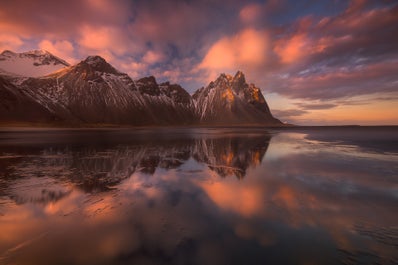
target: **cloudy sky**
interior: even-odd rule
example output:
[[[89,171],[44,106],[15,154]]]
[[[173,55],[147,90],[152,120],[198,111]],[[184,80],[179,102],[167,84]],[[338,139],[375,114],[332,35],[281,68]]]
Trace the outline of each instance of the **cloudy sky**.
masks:
[[[74,64],[90,55],[100,55],[121,71],[128,73],[134,79],[153,74],[160,81],[169,81],[181,84],[191,93],[223,73],[233,74],[240,69],[246,74],[247,81],[255,84],[262,89],[274,115],[284,121],[305,125],[342,124],[398,124],[398,2],[394,0],[289,0],[249,1],[183,0],[62,0],[0,0],[0,50],[7,49],[18,52],[36,49],[44,49]]]

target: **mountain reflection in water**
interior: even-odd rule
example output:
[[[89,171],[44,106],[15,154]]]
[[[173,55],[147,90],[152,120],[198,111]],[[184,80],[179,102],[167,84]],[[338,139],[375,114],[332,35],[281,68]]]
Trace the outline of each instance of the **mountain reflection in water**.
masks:
[[[397,172],[398,154],[390,148],[386,150],[369,150],[347,140],[347,129],[333,133],[333,140],[328,141],[326,132],[306,130],[302,131],[266,131],[262,129],[182,129],[99,130],[1,131],[0,139],[0,264],[273,264],[299,264],[303,263],[324,264],[397,264],[398,233],[396,207],[398,200]],[[357,133],[366,141],[366,135],[373,139],[374,133],[365,130],[352,133],[354,140]],[[345,135],[344,142],[337,142],[339,133]],[[389,134],[391,144],[397,143],[394,134]]]
[[[252,135],[224,136],[222,131],[215,133],[211,133],[202,138],[198,138],[194,130],[192,135],[187,131],[182,131],[181,138],[177,139],[178,135],[166,130],[161,136],[145,133],[129,133],[117,131],[113,133],[99,132],[92,133],[86,137],[75,131],[77,138],[72,134],[60,138],[60,142],[55,146],[51,143],[46,142],[47,135],[41,137],[44,147],[35,145],[28,147],[6,147],[2,149],[5,154],[14,154],[10,157],[5,157],[4,161],[13,164],[4,167],[3,171],[8,180],[23,177],[32,177],[47,176],[73,184],[86,192],[105,191],[137,172],[153,175],[157,169],[176,169],[192,158],[198,162],[202,163],[222,177],[232,176],[243,178],[248,167],[260,164],[268,146],[271,136],[266,133],[259,133]],[[51,137],[58,137],[55,132]]]

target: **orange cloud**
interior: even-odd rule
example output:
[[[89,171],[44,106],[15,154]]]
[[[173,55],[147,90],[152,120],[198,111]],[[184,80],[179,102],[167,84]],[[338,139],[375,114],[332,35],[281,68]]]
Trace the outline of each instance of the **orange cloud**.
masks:
[[[157,63],[163,60],[164,59],[164,55],[162,53],[151,50],[149,51],[147,51],[143,57],[143,61],[146,63],[151,64]]]
[[[81,37],[79,41],[80,45],[89,49],[97,50],[102,49],[107,49],[111,47],[112,45],[112,36],[116,34],[115,33],[113,29],[109,27],[104,27],[96,28],[89,26],[84,26],[81,30]]]
[[[17,50],[23,43],[23,41],[18,36],[11,34],[0,34],[0,51],[7,50]]]
[[[280,57],[282,62],[288,64],[293,63],[300,59],[307,53],[308,53],[308,47],[309,41],[306,36],[305,34],[299,33],[287,39],[283,39],[276,42],[276,44],[274,48],[274,52]]]
[[[47,51],[67,61],[67,62],[72,64],[77,62],[73,55],[74,49],[74,48],[71,42],[65,40],[52,42],[48,40],[42,40],[39,44],[39,48]]]
[[[253,66],[258,66],[264,63],[267,58],[266,54],[268,46],[268,39],[266,31],[260,31],[248,28],[233,36],[225,37],[219,40],[211,46],[200,65],[200,68],[219,71],[226,70],[236,70],[237,68],[241,68]]]
[[[127,36],[123,33],[123,29],[114,27],[108,26],[97,27],[89,25],[84,25],[80,30],[80,37],[77,41],[78,43],[86,54],[92,54],[94,53],[105,57],[105,59],[110,60],[113,58],[113,54],[118,55],[122,55],[135,47],[129,40]]]
[[[127,73],[134,79],[141,76],[144,73],[148,70],[148,65],[140,62],[136,62],[134,61],[130,63],[126,63],[122,62],[120,65],[120,70]]]
[[[182,79],[181,74],[182,73],[178,70],[167,70],[161,73],[160,74],[165,77],[170,81],[173,82],[178,82]]]

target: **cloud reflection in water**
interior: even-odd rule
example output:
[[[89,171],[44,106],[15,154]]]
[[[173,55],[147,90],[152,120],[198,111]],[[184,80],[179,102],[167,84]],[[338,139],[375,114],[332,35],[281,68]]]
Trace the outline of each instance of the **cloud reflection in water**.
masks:
[[[330,264],[372,262],[387,264],[396,262],[397,232],[395,210],[397,203],[397,155],[369,152],[356,145],[339,145],[331,141],[317,140],[311,131],[298,132],[228,129],[181,129],[153,133],[149,131],[71,132],[66,131],[50,133],[50,137],[39,137],[40,132],[1,135],[0,154],[1,181],[0,186],[0,262],[7,264],[29,264],[33,261],[40,264],[123,264],[127,263],[148,264],[202,264],[315,263]]]

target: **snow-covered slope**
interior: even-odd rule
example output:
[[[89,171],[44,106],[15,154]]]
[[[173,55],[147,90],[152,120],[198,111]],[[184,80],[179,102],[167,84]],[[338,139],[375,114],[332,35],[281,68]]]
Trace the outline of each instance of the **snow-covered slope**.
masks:
[[[208,124],[255,124],[278,125],[282,123],[273,117],[263,96],[260,89],[253,84],[247,84],[243,73],[238,71],[234,77],[222,73],[218,78],[207,86],[196,91],[193,96],[195,103],[197,116],[199,116],[200,122]]]
[[[21,86],[31,90],[37,101],[48,108],[55,113],[61,112],[61,116],[64,117],[66,112],[71,116],[75,117],[83,123],[104,123],[127,124],[141,124],[148,121],[148,116],[145,112],[145,103],[139,92],[135,86],[133,81],[127,74],[121,73],[114,68],[102,58],[98,56],[89,56],[83,61],[74,66],[69,67],[44,77],[28,79],[21,84]]]
[[[63,60],[57,57],[46,51],[40,50],[35,50],[27,52],[21,53],[15,53],[8,50],[4,50],[0,55],[0,68],[5,72],[16,74],[21,76],[32,77],[37,77],[46,75],[63,68],[69,66],[69,64]]]
[[[64,68],[46,76],[35,78],[27,78],[8,76],[8,81],[41,106],[47,110],[61,121],[76,123],[105,124],[154,125],[186,124],[195,122],[194,115],[194,107],[192,99],[188,93],[178,85],[173,85],[166,83],[158,85],[154,77],[143,78],[134,82],[128,75],[118,71],[99,56],[90,56],[76,65]]]

